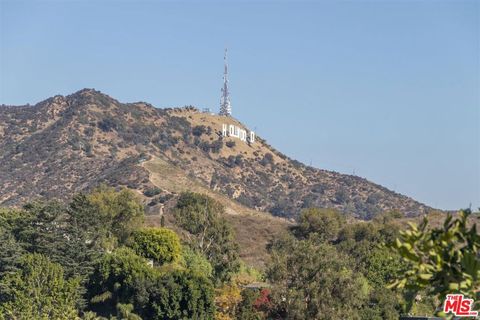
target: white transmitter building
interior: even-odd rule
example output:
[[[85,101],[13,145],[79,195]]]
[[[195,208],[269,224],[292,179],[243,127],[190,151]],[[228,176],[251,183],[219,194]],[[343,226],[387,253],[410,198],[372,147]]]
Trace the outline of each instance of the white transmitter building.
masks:
[[[227,51],[225,48],[224,63],[223,88],[221,89],[222,93],[219,115],[227,117],[231,117],[232,111],[229,88],[228,85],[229,84],[228,77]],[[244,142],[253,143],[255,142],[255,133],[249,130],[248,135],[246,130],[232,124],[222,124],[222,136],[227,137],[232,137],[237,138]]]

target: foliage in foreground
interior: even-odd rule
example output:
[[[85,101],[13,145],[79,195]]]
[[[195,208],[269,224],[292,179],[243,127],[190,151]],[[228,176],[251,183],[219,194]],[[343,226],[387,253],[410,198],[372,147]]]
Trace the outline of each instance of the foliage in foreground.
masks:
[[[473,214],[469,209],[460,211],[455,218],[449,213],[442,226],[429,229],[427,216],[420,225],[410,224],[410,229],[400,232],[400,236],[390,247],[401,256],[408,264],[408,270],[402,274],[392,283],[392,287],[406,290],[408,302],[408,309],[411,309],[414,299],[419,292],[436,298],[435,304],[440,308],[447,294],[460,293],[477,301],[477,309],[480,302],[480,236],[476,229],[476,224],[468,225],[468,219]]]

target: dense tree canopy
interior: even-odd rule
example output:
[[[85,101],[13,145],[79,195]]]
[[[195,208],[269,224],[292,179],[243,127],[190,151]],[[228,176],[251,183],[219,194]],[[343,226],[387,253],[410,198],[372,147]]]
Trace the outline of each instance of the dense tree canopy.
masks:
[[[74,319],[80,316],[86,319],[100,319],[99,316],[112,317],[119,319],[212,319],[215,310],[212,267],[202,252],[187,246],[183,248],[177,235],[172,231],[165,228],[141,228],[144,213],[143,205],[132,192],[125,189],[119,191],[103,186],[90,193],[75,195],[69,204],[52,201],[29,203],[21,209],[0,209],[0,319]],[[155,260],[152,267],[145,258]]]
[[[109,238],[114,237],[121,245],[127,240],[133,230],[138,229],[142,225],[144,217],[144,208],[141,202],[133,192],[127,189],[123,189],[117,193],[114,188],[112,188],[102,185],[87,196],[89,202],[96,208],[96,216],[104,226],[107,226],[108,234]]]
[[[210,319],[213,314],[213,286],[210,280],[198,274],[194,274],[188,270],[175,270],[166,273],[149,265],[145,259],[135,254],[131,249],[123,248],[106,255],[99,263],[91,277],[88,285],[89,289],[89,299],[92,309],[98,313],[107,316],[113,314],[119,304],[130,304],[134,306],[133,312],[147,319]]]
[[[180,240],[176,233],[171,230],[164,228],[142,228],[133,232],[129,245],[137,254],[149,259],[151,259],[156,263],[160,265],[167,263],[177,262],[181,256],[181,247]]]
[[[386,287],[393,275],[404,267],[399,255],[391,253],[383,244],[393,240],[398,233],[398,228],[390,214],[370,222],[347,222],[342,214],[332,209],[308,209],[303,211],[298,224],[291,228],[291,233],[282,239],[278,239],[271,244],[272,259],[267,269],[267,276],[272,286],[270,315],[275,318],[303,319],[304,315],[312,319],[397,319],[402,311],[402,296]]]
[[[228,280],[232,274],[237,271],[239,266],[238,257],[238,246],[234,240],[233,230],[222,216],[224,213],[224,207],[217,201],[207,196],[189,192],[181,195],[178,201],[175,211],[175,217],[178,225],[189,233],[189,245],[193,248],[207,257],[213,267],[214,277],[220,280]]]
[[[75,278],[65,279],[63,269],[59,264],[51,262],[48,258],[40,254],[26,254],[20,259],[18,267],[16,271],[4,275],[0,280],[0,313],[7,319],[62,319],[66,320],[78,318],[77,304],[79,297],[79,279]]]
[[[207,278],[213,278],[213,269],[210,263],[205,256],[185,245],[182,249],[182,255],[183,263],[187,269],[191,270],[191,272],[196,273],[203,276]]]
[[[340,253],[331,245],[326,243],[316,244],[308,240],[298,240],[288,237],[282,241],[275,243],[272,258],[272,263],[267,272],[268,279],[274,284],[272,294],[276,309],[280,318],[299,319],[335,319],[358,318],[358,312],[367,299],[370,290],[368,282],[362,275],[352,271],[351,266],[354,262],[346,256]]]
[[[299,219],[298,225],[293,229],[293,233],[300,238],[316,237],[323,241],[332,241],[336,239],[339,231],[345,224],[346,220],[343,214],[333,209],[326,209],[310,208],[303,211],[302,212]]]

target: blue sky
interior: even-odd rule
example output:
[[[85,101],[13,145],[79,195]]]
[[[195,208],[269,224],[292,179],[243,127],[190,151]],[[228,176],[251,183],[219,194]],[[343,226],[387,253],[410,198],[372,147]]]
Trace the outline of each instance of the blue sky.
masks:
[[[218,110],[223,67],[223,51],[226,45],[229,49],[231,94],[234,116],[256,131],[283,153],[317,167],[361,176],[435,207],[449,209],[480,205],[480,1],[236,1],[197,2],[113,1],[19,1],[0,0],[0,104],[33,104],[56,94],[69,94],[85,87],[97,89],[125,102],[146,101],[158,107],[192,105]]]

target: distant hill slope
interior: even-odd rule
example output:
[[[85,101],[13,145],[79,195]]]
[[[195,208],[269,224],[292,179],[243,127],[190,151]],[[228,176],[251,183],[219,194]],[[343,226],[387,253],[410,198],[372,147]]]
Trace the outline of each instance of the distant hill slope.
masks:
[[[117,186],[124,185],[146,194],[151,207],[166,202],[183,188],[181,183],[189,183],[236,201],[239,207],[271,212],[275,216],[295,218],[304,207],[335,207],[358,218],[368,219],[385,210],[399,210],[407,216],[416,216],[430,209],[423,204],[359,177],[313,168],[291,159],[277,151],[260,138],[254,143],[248,144],[235,138],[221,137],[221,124],[226,123],[246,127],[235,119],[200,112],[194,108],[158,109],[147,103],[122,103],[95,90],[85,89],[68,96],[56,96],[32,106],[0,106],[0,204],[15,205],[37,197],[69,198],[74,192],[87,189],[102,182]],[[175,171],[176,178],[167,175]]]

